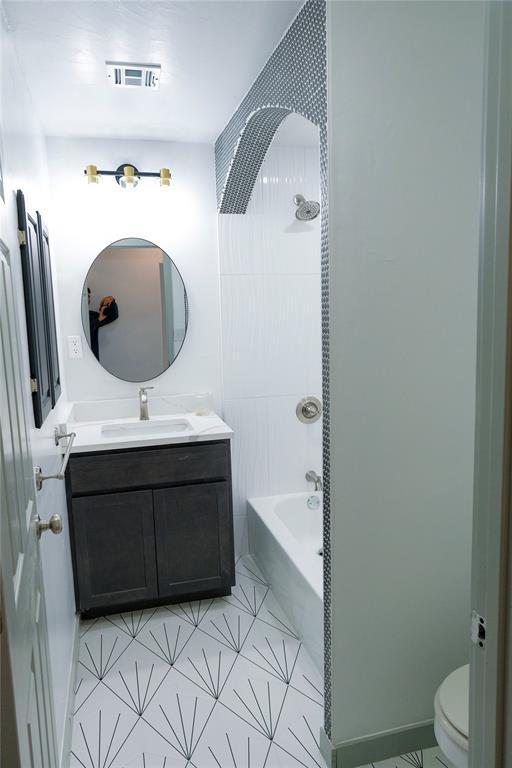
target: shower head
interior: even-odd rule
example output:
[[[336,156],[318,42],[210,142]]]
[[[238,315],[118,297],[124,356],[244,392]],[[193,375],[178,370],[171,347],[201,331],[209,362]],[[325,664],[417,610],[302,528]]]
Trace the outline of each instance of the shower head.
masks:
[[[305,200],[304,195],[298,194],[294,196],[294,202],[297,207],[295,214],[296,218],[301,221],[310,221],[316,218],[320,211],[320,206],[318,202]]]

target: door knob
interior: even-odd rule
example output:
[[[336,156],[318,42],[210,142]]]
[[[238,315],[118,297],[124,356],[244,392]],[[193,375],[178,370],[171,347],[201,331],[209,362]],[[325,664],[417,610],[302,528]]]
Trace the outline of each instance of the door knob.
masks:
[[[61,516],[57,512],[50,517],[49,521],[41,521],[38,515],[37,522],[37,534],[39,538],[43,533],[49,530],[56,535],[61,533],[63,529],[63,525]]]

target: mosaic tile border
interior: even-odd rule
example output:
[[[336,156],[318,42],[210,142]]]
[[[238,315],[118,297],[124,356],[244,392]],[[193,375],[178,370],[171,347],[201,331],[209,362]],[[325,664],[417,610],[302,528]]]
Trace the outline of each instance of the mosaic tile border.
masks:
[[[215,146],[216,179],[219,213],[245,214],[264,157],[281,122],[292,112],[298,112],[320,128],[321,241],[322,342],[323,407],[324,553],[324,610],[325,732],[331,737],[331,616],[330,467],[329,318],[328,183],[327,128],[327,77],[326,0],[307,0],[290,26],[238,108],[217,140]]]

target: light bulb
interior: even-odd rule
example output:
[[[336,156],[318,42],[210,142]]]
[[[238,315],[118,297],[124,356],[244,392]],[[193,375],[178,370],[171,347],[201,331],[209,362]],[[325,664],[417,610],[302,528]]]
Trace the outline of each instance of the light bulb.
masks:
[[[133,166],[126,165],[128,166],[124,166],[124,173],[119,180],[120,186],[125,189],[132,189],[136,187],[139,181],[139,177],[135,175],[135,172]]]

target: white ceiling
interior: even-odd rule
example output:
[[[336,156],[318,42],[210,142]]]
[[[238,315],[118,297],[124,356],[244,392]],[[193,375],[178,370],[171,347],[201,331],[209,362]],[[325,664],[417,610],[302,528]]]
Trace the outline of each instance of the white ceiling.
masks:
[[[10,31],[13,36],[39,118],[47,135],[134,138],[210,142],[216,139],[301,6],[301,0],[8,0],[3,3]],[[113,89],[106,81],[105,60],[162,64],[159,90]]]

